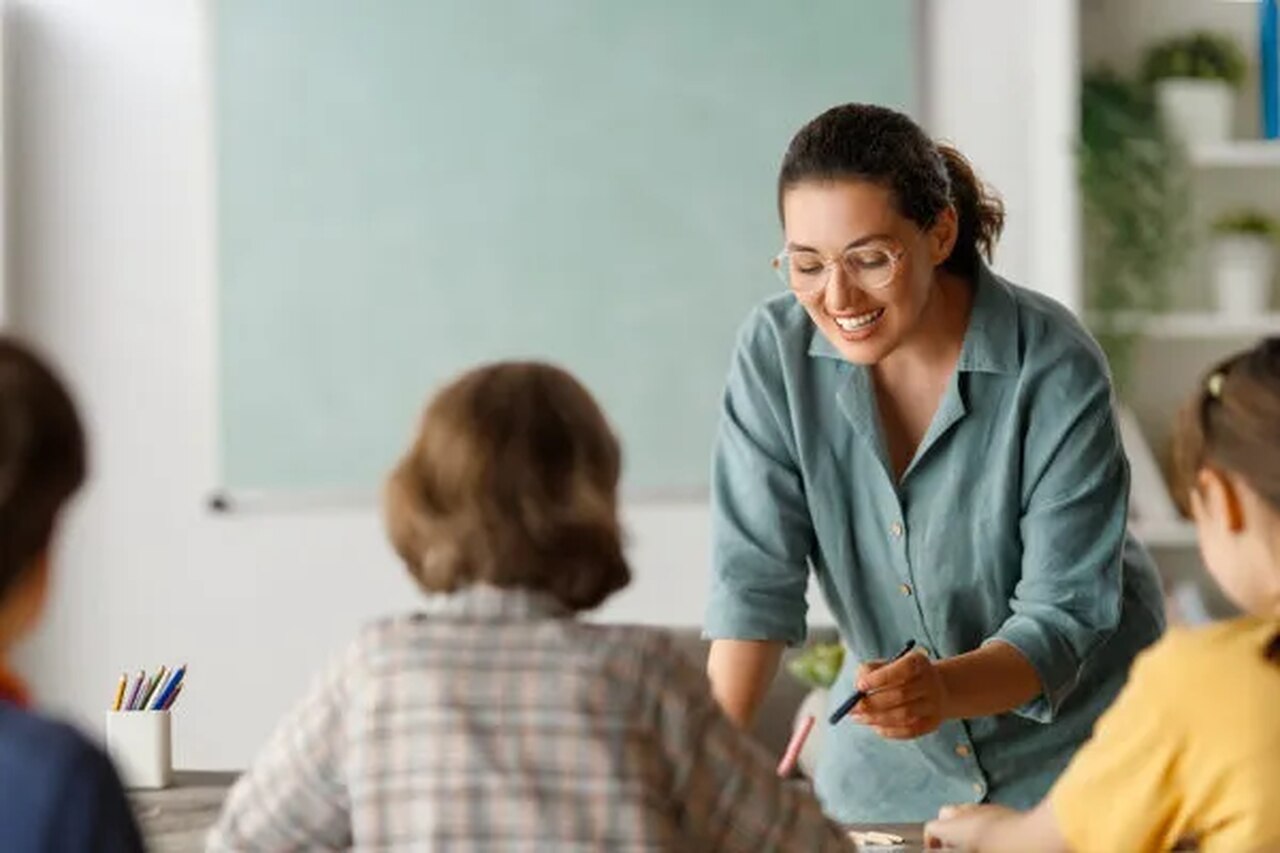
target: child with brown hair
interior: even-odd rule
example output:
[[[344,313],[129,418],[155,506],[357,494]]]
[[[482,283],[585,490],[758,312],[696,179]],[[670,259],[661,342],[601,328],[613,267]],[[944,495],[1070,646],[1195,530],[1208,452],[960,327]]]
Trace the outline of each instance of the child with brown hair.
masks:
[[[1174,630],[1137,660],[1127,686],[1048,796],[1032,813],[1020,814],[994,806],[948,808],[926,831],[934,843],[982,851],[1164,851],[1184,842],[1204,851],[1280,850],[1280,580],[1280,338],[1270,338],[1212,369],[1180,417],[1174,442],[1179,495],[1195,519],[1203,559],[1211,575],[1245,615],[1206,628]]]
[[[64,507],[80,488],[86,472],[86,449],[82,425],[69,394],[52,371],[20,343],[0,335],[0,849],[7,851],[85,851],[123,853],[142,850],[142,843],[127,800],[112,764],[102,751],[75,730],[30,711],[27,690],[5,665],[13,645],[35,627],[43,611],[50,577],[50,554]]]
[[[391,542],[427,597],[419,614],[385,619],[367,628],[282,724],[252,769],[236,784],[210,841],[210,850],[378,849],[559,850],[846,850],[853,846],[823,815],[812,796],[775,778],[769,760],[722,716],[699,669],[656,630],[586,625],[575,618],[630,582],[618,518],[619,447],[595,401],[577,381],[559,369],[536,363],[502,363],[474,370],[447,386],[428,406],[419,433],[387,484],[385,507]]]

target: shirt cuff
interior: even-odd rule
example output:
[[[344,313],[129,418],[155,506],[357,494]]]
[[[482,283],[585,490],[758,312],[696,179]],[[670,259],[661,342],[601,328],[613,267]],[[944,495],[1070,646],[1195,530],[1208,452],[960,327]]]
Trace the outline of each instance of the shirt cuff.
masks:
[[[1081,668],[1074,652],[1067,642],[1051,629],[1026,616],[1014,615],[1008,619],[995,635],[982,645],[997,641],[1006,643],[1020,652],[1031,664],[1037,673],[1042,686],[1042,693],[1013,711],[1018,715],[1039,723],[1049,723],[1054,720],[1062,704],[1079,682]]]
[[[804,603],[781,602],[770,596],[758,596],[756,601],[740,592],[732,597],[713,593],[707,608],[702,637],[708,640],[724,639],[784,642],[789,646],[798,646],[804,643],[807,635],[806,610]]]

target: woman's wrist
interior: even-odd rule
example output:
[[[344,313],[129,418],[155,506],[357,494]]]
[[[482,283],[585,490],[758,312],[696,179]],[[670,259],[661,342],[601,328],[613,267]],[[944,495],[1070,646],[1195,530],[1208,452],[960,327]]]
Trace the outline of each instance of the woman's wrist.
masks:
[[[974,651],[941,660],[936,663],[942,687],[942,715],[947,719],[967,719],[1004,713],[1024,705],[1043,692],[1038,674],[1027,658],[1013,646],[1002,642],[987,644]]]

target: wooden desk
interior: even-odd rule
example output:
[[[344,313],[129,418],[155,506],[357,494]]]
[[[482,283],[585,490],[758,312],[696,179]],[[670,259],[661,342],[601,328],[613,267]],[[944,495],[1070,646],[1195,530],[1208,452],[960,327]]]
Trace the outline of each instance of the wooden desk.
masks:
[[[877,850],[896,853],[919,853],[925,850],[923,838],[923,824],[888,824],[866,825],[858,824],[849,826],[849,830],[876,831],[893,834],[904,838],[904,845],[899,847],[883,848],[868,847],[864,849],[870,853]]]
[[[149,851],[153,853],[203,853],[206,835],[219,814],[227,792],[238,774],[231,772],[182,771],[175,774],[174,785],[165,790],[131,792],[130,796]],[[912,853],[924,850],[921,824],[891,824],[887,825],[856,825],[850,829],[877,830],[901,836],[907,841],[904,847],[884,849]]]
[[[173,786],[164,790],[130,792],[130,798],[148,849],[152,853],[204,853],[205,837],[219,814],[229,788],[239,774],[232,772],[179,771],[175,775]]]

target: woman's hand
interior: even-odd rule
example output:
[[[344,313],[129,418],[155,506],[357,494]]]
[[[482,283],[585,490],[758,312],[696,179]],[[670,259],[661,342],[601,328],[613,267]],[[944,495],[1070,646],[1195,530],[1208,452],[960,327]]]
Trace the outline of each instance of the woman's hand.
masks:
[[[938,667],[923,653],[915,652],[889,664],[882,661],[864,663],[858,673],[857,688],[868,694],[849,715],[856,721],[872,728],[883,737],[890,739],[913,739],[935,731],[948,717],[948,691]]]
[[[993,825],[1016,817],[1018,813],[1002,806],[965,804],[956,806],[946,806],[941,809],[938,818],[927,823],[925,827],[926,846],[931,849],[942,848],[970,851],[980,851],[982,837],[987,834]]]

